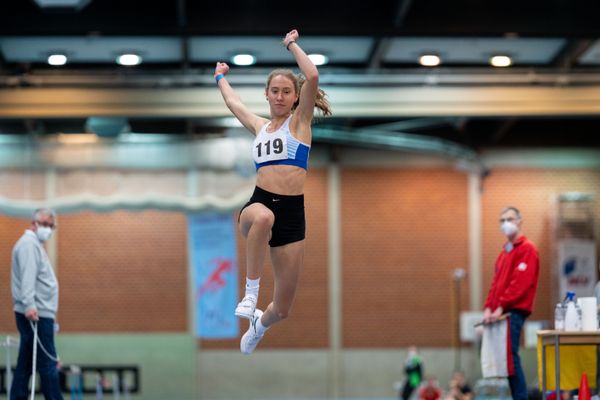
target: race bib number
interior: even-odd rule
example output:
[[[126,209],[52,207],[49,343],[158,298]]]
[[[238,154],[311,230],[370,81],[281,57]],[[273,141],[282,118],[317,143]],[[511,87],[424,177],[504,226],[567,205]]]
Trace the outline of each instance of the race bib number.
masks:
[[[287,142],[286,135],[283,133],[272,135],[267,135],[261,136],[262,140],[254,140],[253,157],[255,162],[260,164],[265,162],[279,160],[287,159]]]

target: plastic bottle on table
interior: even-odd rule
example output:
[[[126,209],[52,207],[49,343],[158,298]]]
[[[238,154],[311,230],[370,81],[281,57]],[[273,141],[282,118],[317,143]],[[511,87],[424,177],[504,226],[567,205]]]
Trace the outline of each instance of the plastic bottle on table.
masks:
[[[555,312],[554,329],[558,331],[564,331],[565,329],[565,319],[566,309],[565,304],[564,306],[562,302],[557,304],[555,308]]]
[[[566,308],[565,317],[565,331],[581,331],[581,324],[580,313],[574,300],[575,296],[575,292],[567,292]]]

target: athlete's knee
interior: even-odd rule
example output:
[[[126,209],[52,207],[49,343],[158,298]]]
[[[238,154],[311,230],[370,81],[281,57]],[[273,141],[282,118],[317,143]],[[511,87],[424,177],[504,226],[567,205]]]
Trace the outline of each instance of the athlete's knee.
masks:
[[[265,229],[271,229],[273,225],[274,221],[274,217],[273,213],[269,210],[261,210],[257,212],[252,221],[252,225],[258,228]]]
[[[280,320],[284,320],[284,319],[288,318],[289,314],[289,311],[287,310],[283,311],[281,310],[277,312],[278,317]]]
[[[280,320],[287,319],[290,313],[290,307],[282,306],[276,306],[275,309],[276,314]]]

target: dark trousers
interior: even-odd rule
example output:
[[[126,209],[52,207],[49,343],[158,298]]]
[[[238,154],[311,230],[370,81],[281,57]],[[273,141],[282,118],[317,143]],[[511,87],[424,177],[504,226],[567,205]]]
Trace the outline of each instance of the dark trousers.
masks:
[[[406,382],[401,393],[400,399],[405,400],[409,400],[409,399],[416,387],[412,386],[407,382]]]
[[[10,400],[27,400],[29,396],[28,386],[32,371],[32,364],[34,333],[29,320],[22,313],[15,313],[16,317],[16,324],[20,334],[20,343],[17,364],[12,383]],[[60,388],[57,362],[49,358],[38,344],[37,351],[37,363],[36,368],[40,378],[40,384],[43,395],[46,400],[63,400]],[[56,358],[56,352],[54,344],[54,320],[50,318],[40,318],[37,324],[38,336],[42,344],[49,354]]]
[[[510,312],[510,335],[513,361],[514,363],[515,374],[508,378],[512,397],[515,400],[528,400],[528,394],[526,382],[519,355],[519,348],[522,329],[528,314],[515,310],[514,310]]]

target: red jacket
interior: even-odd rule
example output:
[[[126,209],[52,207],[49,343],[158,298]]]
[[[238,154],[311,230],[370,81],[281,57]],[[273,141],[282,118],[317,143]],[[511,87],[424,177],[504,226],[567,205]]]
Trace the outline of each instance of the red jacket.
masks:
[[[524,236],[521,236],[514,242],[512,251],[502,250],[496,261],[495,268],[495,272],[491,286],[484,307],[489,308],[493,311],[500,306],[506,311],[515,310],[520,310],[529,314],[532,312],[533,304],[537,288],[539,272],[539,258],[538,251],[535,245]]]

